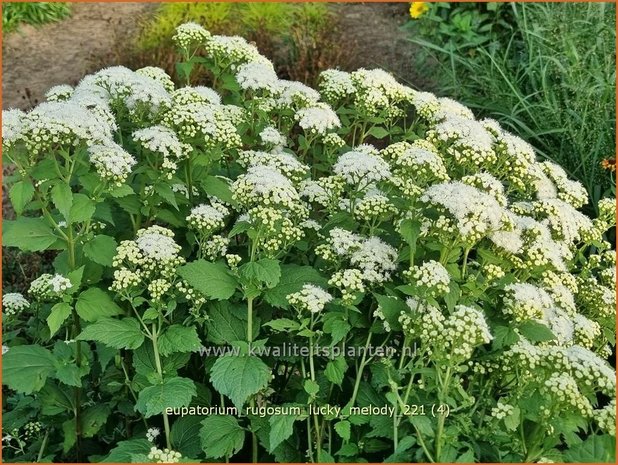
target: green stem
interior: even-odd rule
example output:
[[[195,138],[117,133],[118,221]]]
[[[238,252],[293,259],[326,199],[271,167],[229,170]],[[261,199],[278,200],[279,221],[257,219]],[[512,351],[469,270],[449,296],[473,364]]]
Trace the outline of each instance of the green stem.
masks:
[[[316,438],[316,445],[317,459],[319,463],[321,456],[321,429],[319,424],[319,420],[317,414],[313,413],[312,415],[314,423]],[[315,382],[315,372],[313,356],[314,352],[313,337],[310,337],[309,354],[310,375],[310,379]]]
[[[444,425],[446,416],[444,412],[441,412],[438,418],[438,424],[435,441],[435,460],[439,462],[441,454],[442,448]],[[439,394],[439,400],[442,404],[447,396],[450,381],[451,373],[451,368],[450,365],[447,369]]]
[[[370,330],[368,335],[363,353],[357,374],[356,378],[353,392],[352,397],[349,404],[353,408],[357,396],[363,371],[365,367],[366,363],[366,356],[369,345],[371,340],[372,334]]]
[[[152,343],[154,352],[156,369],[162,383],[163,380],[163,373],[161,361],[158,348],[158,338],[159,330],[157,327],[156,323],[153,323],[151,332],[152,336]],[[170,430],[169,419],[167,413],[163,410],[163,418],[166,441],[166,445],[168,449],[171,449]]]
[[[39,450],[36,462],[41,462],[45,450],[48,442],[49,434],[49,429],[47,429],[44,436],[41,446]]]
[[[468,257],[470,250],[469,246],[468,248],[467,246],[464,252],[463,258],[462,275],[462,279],[464,279],[466,274],[467,265]]]

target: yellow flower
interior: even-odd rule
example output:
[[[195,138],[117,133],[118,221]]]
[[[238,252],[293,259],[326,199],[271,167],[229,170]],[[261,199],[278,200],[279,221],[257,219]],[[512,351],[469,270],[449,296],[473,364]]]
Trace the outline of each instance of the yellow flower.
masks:
[[[420,18],[420,17],[428,11],[430,7],[427,3],[428,2],[412,2],[410,5],[410,14],[411,18],[416,19]]]

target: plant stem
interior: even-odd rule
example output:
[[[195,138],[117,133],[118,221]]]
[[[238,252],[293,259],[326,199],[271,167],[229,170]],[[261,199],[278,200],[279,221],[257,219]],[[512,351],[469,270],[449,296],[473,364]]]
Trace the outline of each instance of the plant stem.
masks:
[[[49,429],[47,429],[44,436],[41,446],[39,450],[36,462],[41,462],[45,450],[48,442],[49,434]]]
[[[247,299],[247,341],[250,347],[253,340],[253,298],[251,297]]]
[[[435,441],[435,460],[439,462],[442,449],[442,437],[444,428],[445,418],[445,413],[441,411],[438,420],[438,424]],[[451,368],[450,365],[447,369],[439,394],[439,401],[442,403],[446,397],[448,391],[451,373]]]
[[[161,383],[163,380],[163,373],[162,368],[161,361],[158,348],[158,340],[159,328],[157,328],[157,324],[153,322],[151,331],[152,337],[152,343],[154,352],[156,369],[161,379]],[[163,410],[163,417],[164,427],[166,439],[166,445],[168,449],[171,449],[170,433],[170,429],[169,420],[167,413]]]
[[[462,275],[462,279],[465,278],[467,266],[468,257],[470,250],[469,246],[468,248],[467,246],[464,252],[463,258]]]
[[[319,463],[321,456],[321,429],[319,425],[319,421],[316,413],[312,413],[314,423],[316,438],[316,443],[317,459]],[[313,340],[313,336],[310,337],[309,354],[310,376],[311,380],[315,382],[315,372],[313,356],[314,352]]]
[[[349,404],[353,408],[357,396],[363,371],[366,363],[366,358],[367,350],[371,340],[372,334],[370,329],[369,332],[359,367],[356,378],[353,392],[352,397]]]

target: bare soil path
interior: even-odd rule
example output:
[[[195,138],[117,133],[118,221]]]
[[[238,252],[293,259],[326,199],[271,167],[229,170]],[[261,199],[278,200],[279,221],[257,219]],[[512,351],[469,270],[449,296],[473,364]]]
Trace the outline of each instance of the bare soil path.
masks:
[[[109,58],[109,63],[115,63],[117,58],[118,43],[131,35],[137,23],[135,19],[152,9],[152,4],[138,3],[73,3],[71,17],[57,23],[48,24],[38,28],[24,25],[17,31],[3,37],[2,89],[3,95],[3,108],[29,108],[42,100],[46,91],[52,86],[60,84],[75,84],[95,66]]]

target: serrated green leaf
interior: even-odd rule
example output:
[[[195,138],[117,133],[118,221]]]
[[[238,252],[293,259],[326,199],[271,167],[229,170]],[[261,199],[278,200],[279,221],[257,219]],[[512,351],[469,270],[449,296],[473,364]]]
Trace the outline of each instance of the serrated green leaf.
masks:
[[[211,370],[211,381],[215,389],[220,393],[230,398],[236,407],[240,410],[246,401],[252,396],[268,385],[271,378],[271,372],[269,367],[258,357],[245,355],[247,356],[225,356],[217,359]]]
[[[87,196],[83,194],[73,194],[73,201],[70,210],[70,218],[68,221],[72,224],[77,223],[81,223],[86,222],[91,219],[96,209],[96,206],[93,200]]]
[[[118,319],[106,318],[101,318],[96,321],[85,328],[76,340],[91,340],[100,342],[117,349],[136,349],[141,346],[144,340],[145,336],[142,332],[138,320],[131,318]]]
[[[236,418],[226,415],[213,415],[203,420],[200,435],[202,448],[207,458],[213,458],[230,457],[239,452],[243,446],[245,435],[245,431],[239,424]]]
[[[135,409],[143,414],[146,418],[163,413],[166,408],[177,408],[184,407],[189,405],[193,396],[197,394],[196,388],[194,382],[188,378],[176,377],[165,379],[162,383],[144,388],[139,394]]]
[[[9,192],[9,197],[14,210],[17,215],[21,215],[23,212],[26,205],[32,200],[35,191],[32,183],[28,181],[23,180],[14,184],[11,188]]]
[[[297,419],[297,417],[293,415],[274,415],[269,418],[270,429],[269,436],[269,445],[270,447],[269,452],[273,452],[279,445],[293,434],[293,427],[294,423]]]
[[[196,416],[185,416],[178,419],[172,424],[170,436],[173,450],[180,452],[184,457],[197,457],[201,453],[200,427],[204,417]]]
[[[158,347],[161,355],[166,356],[176,352],[192,352],[197,350],[202,346],[195,327],[187,327],[175,324],[168,327],[158,339]]]
[[[45,250],[56,242],[58,238],[47,224],[44,218],[37,218],[21,217],[16,220],[5,220],[3,223],[3,245],[9,247],[17,247],[21,250],[35,252]]]
[[[329,360],[326,367],[325,371],[325,375],[329,381],[339,386],[342,384],[344,377],[346,371],[348,367],[344,357],[340,356],[333,360]]]
[[[105,235],[98,235],[85,244],[83,249],[86,256],[93,261],[101,265],[111,267],[113,258],[115,256],[118,243],[113,237]]]
[[[277,285],[281,277],[281,269],[278,261],[271,259],[259,259],[261,260],[246,263],[239,268],[239,274],[245,281],[259,286],[263,285],[271,289]]]
[[[544,342],[554,340],[555,336],[549,328],[543,324],[535,321],[530,320],[522,323],[519,328],[520,333],[529,340],[535,342]]]
[[[2,372],[2,382],[10,388],[16,391],[26,394],[38,391],[44,386],[47,378],[53,374],[58,367],[56,359],[50,351],[38,345],[24,345],[12,347],[3,355]]]
[[[334,428],[338,435],[346,442],[350,440],[351,434],[351,425],[348,421],[344,420],[340,421],[334,425]]]
[[[47,321],[50,331],[50,338],[56,333],[63,323],[68,317],[71,313],[72,310],[70,304],[62,302],[53,306],[49,315]]]
[[[203,260],[197,260],[181,267],[178,271],[179,275],[190,284],[194,288],[206,296],[218,300],[227,300],[235,293],[237,285],[236,277],[232,276],[227,266],[220,262],[214,263]]]
[[[100,319],[117,315],[122,314],[123,310],[114,302],[109,294],[101,289],[97,288],[91,288],[82,292],[79,296],[76,303],[76,310],[79,316],[86,321],[90,322],[94,322]]]
[[[70,213],[73,202],[73,194],[70,187],[64,182],[60,181],[57,181],[52,188],[51,193],[52,200],[55,206],[67,222],[69,221]]]

